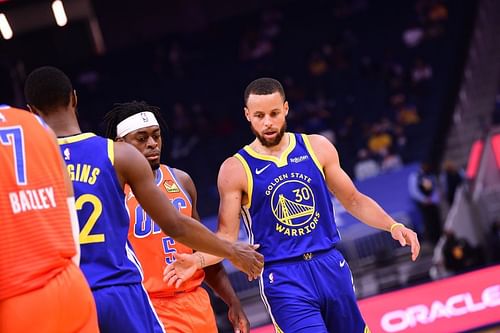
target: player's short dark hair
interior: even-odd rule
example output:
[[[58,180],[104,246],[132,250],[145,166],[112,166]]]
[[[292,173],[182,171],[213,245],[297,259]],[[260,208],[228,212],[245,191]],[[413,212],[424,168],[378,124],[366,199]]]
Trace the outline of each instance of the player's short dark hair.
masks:
[[[66,74],[59,69],[51,66],[45,66],[36,69],[29,74],[25,82],[24,89],[25,97],[28,104],[35,107],[45,113],[50,112],[52,108],[56,107],[67,106],[70,102],[70,98],[73,88],[70,80]]]
[[[251,82],[246,88],[244,94],[244,102],[246,107],[248,100],[250,94],[263,95],[274,94],[272,93],[278,92],[282,97],[284,102],[286,100],[285,93],[283,87],[279,81],[275,79],[271,78],[263,77],[264,78],[259,78]]]
[[[110,111],[105,114],[104,119],[105,124],[106,128],[105,136],[113,140],[117,138],[117,126],[120,122],[129,117],[135,114],[142,112],[152,112],[156,118],[160,126],[163,136],[167,131],[167,125],[161,114],[159,107],[150,105],[143,101],[134,101],[130,102],[120,103],[115,103]]]

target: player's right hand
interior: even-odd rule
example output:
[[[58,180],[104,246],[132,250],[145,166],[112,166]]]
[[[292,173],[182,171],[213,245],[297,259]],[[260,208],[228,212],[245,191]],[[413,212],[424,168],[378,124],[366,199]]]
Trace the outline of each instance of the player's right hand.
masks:
[[[258,278],[261,274],[263,268],[264,262],[264,256],[256,251],[260,246],[258,243],[253,245],[241,242],[236,242],[232,244],[233,250],[233,255],[229,259],[232,264],[238,269],[248,275],[248,280],[251,281]]]
[[[194,254],[190,254],[174,253],[175,260],[172,264],[168,264],[165,268],[163,274],[163,280],[170,287],[175,285],[175,288],[179,288],[180,285],[194,275],[194,274],[198,268],[197,263],[196,257]]]

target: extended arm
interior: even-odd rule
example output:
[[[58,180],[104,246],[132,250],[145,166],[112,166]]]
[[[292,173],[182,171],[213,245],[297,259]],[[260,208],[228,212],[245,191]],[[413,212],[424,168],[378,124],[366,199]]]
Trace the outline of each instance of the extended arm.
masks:
[[[393,238],[399,241],[402,246],[409,245],[411,248],[412,260],[416,260],[420,250],[420,246],[415,232],[401,224],[398,223],[391,218],[374,200],[358,191],[349,177],[341,167],[336,149],[326,138],[318,135],[310,135],[309,139],[315,153],[323,169],[328,187],[349,213],[364,223],[373,227],[390,232]]]
[[[221,262],[220,262],[210,266],[204,267],[205,275],[205,281],[218,296],[225,302],[229,309],[228,316],[235,330],[244,333],[248,333],[250,329],[250,325],[239,300],[231,284],[228,276]],[[199,214],[197,210],[197,192],[193,181],[187,173],[178,169],[174,169],[175,175],[189,195],[191,199],[192,209],[192,217],[196,220],[201,222]]]
[[[166,233],[178,241],[192,248],[208,252],[222,257],[226,257],[237,265],[241,265],[244,261],[248,261],[244,267],[249,270],[255,270],[262,266],[263,259],[261,255],[255,252],[251,246],[241,244],[235,244],[219,238],[211,232],[204,226],[193,219],[183,215],[177,211],[163,193],[154,183],[153,174],[147,161],[139,151],[127,143],[115,142],[115,168],[122,184],[128,183],[137,199],[146,212],[160,227]]]
[[[246,191],[246,175],[242,165],[236,158],[230,157],[221,166],[218,177],[218,187],[220,195],[219,220],[217,235],[231,242],[236,241],[238,237],[240,218],[240,211],[243,200],[243,195]],[[184,256],[173,265],[167,266],[164,272],[164,279],[170,285],[178,283],[178,279],[187,279],[193,274],[196,268],[203,268],[220,262],[223,258],[205,253],[198,252],[190,256]],[[234,266],[248,275],[249,280],[256,279],[260,274],[261,269],[254,270],[250,275],[244,266]],[[253,246],[258,249],[258,244]]]
[[[240,221],[240,212],[243,199],[243,194],[246,190],[246,175],[240,162],[234,157],[229,157],[222,165],[220,169],[217,182],[220,198],[218,218],[218,226],[217,235],[224,239],[233,242],[237,240],[239,231]],[[204,257],[200,261],[199,266],[204,267],[209,266],[219,262],[223,259],[212,255],[198,253]]]

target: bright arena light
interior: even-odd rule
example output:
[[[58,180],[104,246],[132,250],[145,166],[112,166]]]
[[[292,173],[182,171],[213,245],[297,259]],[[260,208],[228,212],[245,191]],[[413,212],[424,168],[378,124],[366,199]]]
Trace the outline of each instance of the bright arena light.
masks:
[[[1,33],[3,38],[7,40],[12,38],[13,36],[13,32],[8,21],[6,16],[2,13],[0,13],[0,33]]]
[[[61,0],[56,0],[52,2],[52,9],[57,25],[62,27],[66,25],[68,20],[65,12],[63,4]]]

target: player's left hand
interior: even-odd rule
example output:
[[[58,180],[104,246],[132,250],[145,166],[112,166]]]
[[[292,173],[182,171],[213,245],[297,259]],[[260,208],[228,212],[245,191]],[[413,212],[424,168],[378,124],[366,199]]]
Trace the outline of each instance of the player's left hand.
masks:
[[[414,231],[408,228],[401,224],[395,226],[391,232],[392,239],[398,240],[402,247],[407,245],[411,247],[412,261],[416,260],[419,254],[420,250],[420,246],[417,235]]]
[[[238,301],[229,306],[228,317],[234,329],[234,333],[250,333],[250,324],[243,310],[239,301]]]

